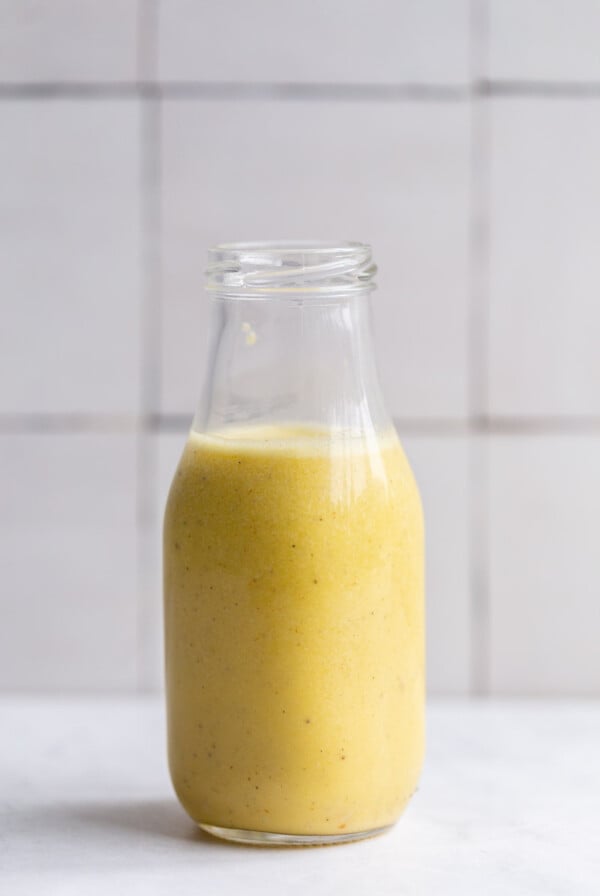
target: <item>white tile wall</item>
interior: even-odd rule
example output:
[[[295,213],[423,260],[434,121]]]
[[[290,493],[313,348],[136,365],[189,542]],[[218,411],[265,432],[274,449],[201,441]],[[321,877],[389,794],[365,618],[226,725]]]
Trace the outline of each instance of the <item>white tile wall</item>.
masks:
[[[206,246],[221,240],[290,238],[357,239],[371,242],[380,271],[374,302],[382,378],[393,413],[402,417],[465,416],[467,399],[468,205],[469,114],[465,103],[440,103],[226,102],[165,102],[163,112],[163,380],[162,411],[192,414],[204,364],[207,301],[202,291]]]
[[[176,80],[376,84],[406,82],[442,84],[466,84],[468,77],[468,47],[469,3],[465,0],[451,0],[445,3],[434,0],[330,0],[325,3],[281,3],[276,0],[254,0],[250,9],[240,0],[221,0],[217,4],[198,3],[193,0],[160,0],[160,39],[159,72],[163,80]]]
[[[491,491],[491,686],[493,694],[598,694],[600,690],[600,554],[598,550],[600,493],[600,436],[563,436],[497,437],[492,440]]]
[[[490,347],[490,410],[495,414],[521,415],[600,414],[600,254],[598,250],[600,223],[600,99],[538,100],[519,98],[492,101],[491,182]]]
[[[466,437],[449,437],[442,439],[430,436],[403,436],[402,441],[419,485],[422,497],[426,529],[427,679],[429,692],[439,694],[463,694],[469,691],[471,670],[469,515],[469,445]]]
[[[598,81],[600,77],[600,4],[595,0],[511,0],[486,0],[489,4],[489,75],[492,79],[557,82]]]
[[[2,499],[0,503],[0,567],[2,571],[2,624],[0,628],[0,689],[72,691],[130,689],[136,687],[137,609],[135,502],[135,444],[133,436],[91,433],[0,434],[0,468],[2,472]]]
[[[124,81],[134,79],[136,75],[137,29],[138,3],[146,0],[111,0],[105,3],[94,0],[0,0],[0,83],[69,82],[96,81]]]
[[[592,0],[374,0],[329,0],[324,4],[173,0],[56,1],[0,0],[0,559],[4,587],[0,596],[0,688],[21,690],[154,689],[162,687],[161,526],[164,499],[203,378],[206,305],[202,286],[207,245],[223,238],[350,237],[371,240],[381,272],[374,299],[377,340],[386,393],[421,485],[428,525],[428,663],[430,692],[491,693],[600,694],[598,657],[600,341],[600,211],[600,6]],[[138,86],[137,75],[160,81],[157,92]],[[467,395],[488,393],[483,408],[469,407]]]
[[[140,210],[139,113],[136,103],[119,101],[90,102],[59,99],[47,102],[31,100],[1,102],[0,106],[0,257],[2,301],[5,308],[0,329],[0,411],[16,413],[38,412],[135,413],[139,402],[140,334]]]

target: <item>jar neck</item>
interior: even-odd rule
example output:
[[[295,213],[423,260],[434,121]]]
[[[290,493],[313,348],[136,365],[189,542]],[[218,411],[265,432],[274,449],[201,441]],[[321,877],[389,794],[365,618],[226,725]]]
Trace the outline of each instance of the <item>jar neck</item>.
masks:
[[[233,297],[214,291],[211,297],[209,359],[202,396],[194,421],[194,429],[201,432],[223,432],[249,425],[309,425],[358,433],[384,430],[391,425],[381,395],[373,351],[369,292],[364,290],[356,294],[322,297],[270,293],[262,298]]]

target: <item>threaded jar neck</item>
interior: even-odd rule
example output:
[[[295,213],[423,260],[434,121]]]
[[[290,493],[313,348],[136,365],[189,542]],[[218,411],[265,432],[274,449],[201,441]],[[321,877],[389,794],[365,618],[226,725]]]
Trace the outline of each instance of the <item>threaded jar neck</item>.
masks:
[[[209,262],[206,274],[206,287],[208,291],[224,298],[266,299],[278,296],[304,299],[332,299],[370,292],[375,286],[374,279],[377,269],[372,260],[371,246],[358,242],[275,241],[263,242],[222,243],[209,249]]]

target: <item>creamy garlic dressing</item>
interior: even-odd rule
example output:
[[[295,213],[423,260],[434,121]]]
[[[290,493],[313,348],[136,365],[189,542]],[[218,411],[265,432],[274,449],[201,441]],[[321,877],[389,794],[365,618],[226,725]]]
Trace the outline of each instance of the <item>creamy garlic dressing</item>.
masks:
[[[368,437],[296,425],[243,428],[209,436],[191,433],[171,488],[164,526],[165,619],[170,767],[175,789],[186,810],[199,823],[257,831],[336,835],[379,828],[395,821],[416,787],[423,753],[424,703],[423,530],[421,503],[410,467],[394,431]]]

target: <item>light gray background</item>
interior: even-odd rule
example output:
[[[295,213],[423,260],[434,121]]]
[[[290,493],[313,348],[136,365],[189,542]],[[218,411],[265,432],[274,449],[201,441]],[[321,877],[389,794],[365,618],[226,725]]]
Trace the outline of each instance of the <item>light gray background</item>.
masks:
[[[217,240],[285,237],[350,238],[371,241],[381,271],[375,304],[380,362],[387,398],[422,487],[428,524],[428,660],[431,693],[600,695],[600,4],[591,0],[252,0],[95,0],[0,0],[0,688],[22,691],[135,691],[161,688],[160,524],[165,495],[198,395],[204,352],[203,270],[207,246]]]

